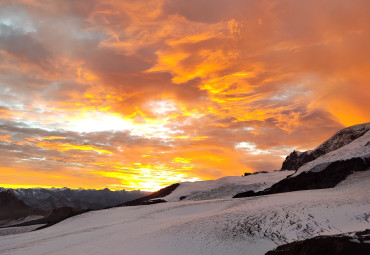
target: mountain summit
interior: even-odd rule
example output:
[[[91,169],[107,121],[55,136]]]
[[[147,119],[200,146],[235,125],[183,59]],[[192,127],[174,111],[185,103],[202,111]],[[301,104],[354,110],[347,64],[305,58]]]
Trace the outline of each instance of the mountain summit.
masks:
[[[354,172],[370,170],[370,123],[364,124],[358,125],[341,130],[325,142],[312,151],[302,153],[294,152],[287,158],[283,165],[294,165],[294,168],[297,168],[295,173],[280,181],[265,190],[257,192],[250,190],[236,195],[233,197],[248,197],[272,194],[294,191],[303,190],[331,188],[336,186]],[[305,162],[310,157],[309,161]]]
[[[296,170],[302,166],[306,163],[314,160],[328,153],[338,149],[348,144],[362,136],[366,134],[370,129],[370,122],[361,124],[345,128],[339,131],[326,141],[313,150],[302,152],[298,151],[294,151],[289,155],[286,158],[282,165],[281,169],[290,170]]]

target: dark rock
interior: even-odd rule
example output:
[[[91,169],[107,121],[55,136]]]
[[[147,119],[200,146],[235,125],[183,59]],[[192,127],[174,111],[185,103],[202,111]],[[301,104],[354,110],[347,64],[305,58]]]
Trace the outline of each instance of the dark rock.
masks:
[[[181,196],[179,199],[180,201],[186,199],[187,196]]]
[[[256,173],[262,173],[260,174],[267,173],[268,173],[268,171],[260,171]]]
[[[297,170],[298,168],[306,163],[311,161],[315,159],[314,155],[309,152],[300,152],[294,151],[289,155],[288,155],[282,165],[282,168],[280,169],[293,170]]]
[[[251,197],[256,196],[258,192],[254,192],[253,190],[250,190],[248,191],[236,194],[236,195],[232,197],[234,198],[249,197]]]
[[[321,164],[315,167],[308,172],[303,172],[296,176],[286,178],[273,185],[269,188],[262,191],[257,192],[249,191],[237,194],[233,198],[246,197],[250,197],[264,195],[303,190],[331,188],[335,186],[342,181],[349,175],[355,171],[362,171],[369,170],[370,166],[369,162],[370,156],[362,158],[361,157]],[[320,168],[318,172],[315,168]]]
[[[164,197],[168,195],[176,189],[180,184],[178,183],[176,183],[161,189],[159,191],[155,192],[150,195],[124,203],[118,206],[132,206],[143,205],[154,204],[150,202],[151,200],[160,198]],[[164,199],[163,202],[166,202]]]
[[[152,200],[148,200],[141,202],[141,205],[148,205],[162,203],[168,202],[163,199],[150,199]]]
[[[325,236],[317,237],[301,241],[294,242],[287,244],[282,245],[278,247],[274,250],[267,252],[266,255],[333,255],[366,255],[370,254],[370,243],[363,242],[369,240],[369,230],[365,231],[356,233],[355,237],[343,236]]]
[[[370,157],[365,157],[364,160],[365,158],[365,162],[367,166],[370,166]]]
[[[368,164],[365,162],[370,160],[370,157],[364,158],[359,157],[357,158],[353,158],[345,161],[346,163],[346,167],[347,169],[351,169],[354,172],[360,171],[364,171],[367,170],[368,167],[370,167],[370,165],[366,165]]]

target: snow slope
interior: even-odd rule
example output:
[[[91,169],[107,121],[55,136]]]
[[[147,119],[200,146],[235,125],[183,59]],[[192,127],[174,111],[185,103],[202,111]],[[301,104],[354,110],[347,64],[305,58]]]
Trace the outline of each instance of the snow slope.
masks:
[[[184,200],[205,200],[223,198],[231,198],[238,193],[250,190],[257,191],[265,189],[269,187],[273,184],[281,180],[294,173],[293,171],[275,171],[266,173],[262,172],[246,176],[230,176],[221,178],[217,180],[190,182],[183,182],[169,195],[163,198],[165,201],[179,201],[181,197],[185,197]]]
[[[320,171],[321,167],[314,167],[319,165],[340,160],[344,160],[356,157],[366,157],[370,156],[370,131],[367,131],[364,135],[354,140],[348,144],[335,150],[328,153],[316,159],[305,164],[298,169],[294,176],[298,175],[303,172],[314,171]]]
[[[164,255],[171,254],[248,254],[257,255],[262,254],[284,243],[308,238],[320,235],[329,235],[362,230],[370,228],[370,171],[354,173],[334,188],[328,189],[300,191],[248,198],[230,199],[220,199],[196,201],[179,201],[145,206],[123,207],[91,212],[70,218],[51,227],[39,231],[9,236],[0,237],[0,254],[159,254]]]

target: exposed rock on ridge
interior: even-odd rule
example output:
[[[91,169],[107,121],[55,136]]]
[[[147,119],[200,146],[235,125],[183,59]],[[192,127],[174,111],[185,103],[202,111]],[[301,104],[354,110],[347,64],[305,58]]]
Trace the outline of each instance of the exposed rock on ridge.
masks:
[[[292,170],[296,170],[300,167],[306,163],[314,160],[319,157],[328,153],[344,146],[350,143],[354,140],[362,136],[370,130],[370,122],[366,123],[353,126],[340,130],[329,139],[320,145],[315,149],[311,151],[302,152],[294,151],[289,155],[286,158],[282,165],[281,169]]]
[[[160,199],[168,195],[172,192],[181,184],[178,183],[176,183],[161,189],[158,191],[153,193],[153,194],[124,203],[121,205],[118,206],[131,206],[144,205],[160,203],[167,202],[166,200]]]
[[[333,236],[321,236],[301,241],[294,242],[282,245],[278,247],[274,250],[268,252],[264,255],[325,255],[329,254],[334,255],[350,255],[354,254],[359,255],[365,255],[370,254],[370,239],[369,235],[370,233],[370,229],[362,232],[358,232],[354,235],[348,236],[343,235]]]
[[[370,123],[367,123],[347,128],[338,132],[327,141],[322,144],[313,151],[306,154],[318,155],[324,153],[323,155],[308,163],[298,169],[295,174],[291,175],[268,188],[262,191],[256,192],[250,190],[236,195],[233,197],[248,197],[272,194],[294,191],[316,189],[330,188],[334,187],[348,176],[354,172],[370,170],[370,148],[366,145],[369,141],[370,137]],[[298,157],[303,157],[301,153],[293,152]]]
[[[259,192],[249,191],[237,194],[233,198],[245,197],[249,197],[272,194],[295,191],[301,190],[305,190],[329,188],[335,187],[339,182],[343,181],[346,177],[354,172],[359,171],[364,171],[370,169],[370,156],[363,158],[359,157],[346,160],[341,160],[333,162],[321,164],[315,167],[318,171],[313,170],[309,172],[304,172],[294,177],[284,179],[281,181],[273,185],[269,188]]]

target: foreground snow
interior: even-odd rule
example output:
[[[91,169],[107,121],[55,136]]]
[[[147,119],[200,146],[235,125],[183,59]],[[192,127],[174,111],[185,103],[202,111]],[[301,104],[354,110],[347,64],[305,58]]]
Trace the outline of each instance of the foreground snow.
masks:
[[[187,201],[171,202],[147,206],[125,207],[87,213],[66,220],[49,228],[33,232],[17,235],[0,237],[0,254],[159,254],[163,255],[170,254],[263,254],[281,244],[300,239],[304,239],[319,235],[328,235],[363,230],[370,227],[370,171],[354,173],[335,188],[322,190],[314,190],[284,193],[260,197],[233,199],[220,199],[197,201]]]

